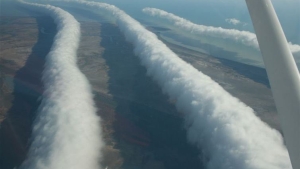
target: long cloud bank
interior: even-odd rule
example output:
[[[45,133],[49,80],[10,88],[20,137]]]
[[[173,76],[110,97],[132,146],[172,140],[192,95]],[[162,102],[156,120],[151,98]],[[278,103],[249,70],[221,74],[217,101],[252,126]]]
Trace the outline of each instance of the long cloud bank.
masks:
[[[272,129],[258,118],[252,109],[231,95],[209,77],[200,72],[182,60],[174,53],[152,33],[147,30],[139,23],[124,12],[116,7],[108,4],[93,2],[89,2],[79,1],[78,3],[106,13],[106,14],[114,17],[118,26],[125,35],[127,40],[134,45],[135,54],[139,57],[142,63],[147,69],[147,73],[162,87],[163,91],[176,101],[176,105],[179,110],[185,113],[185,126],[188,132],[188,140],[199,148],[204,161],[208,169],[292,169],[289,158],[281,136],[276,130]]]
[[[93,100],[92,90],[85,76],[82,74],[77,66],[76,59],[80,36],[80,25],[73,16],[60,8],[48,5],[44,5],[20,1],[21,4],[32,10],[37,11],[50,16],[54,19],[58,31],[54,39],[54,42],[49,53],[46,57],[46,62],[42,78],[45,88],[43,95],[42,102],[37,113],[38,113],[33,126],[32,141],[27,158],[23,163],[20,168],[25,169],[99,169],[99,160],[101,156],[100,152],[103,145],[100,135],[101,135],[100,119],[97,115]]]
[[[226,29],[219,27],[206,26],[202,25],[195,24],[188,20],[162,10],[154,8],[145,8],[144,7],[143,12],[149,15],[160,18],[165,20],[169,23],[173,25],[177,28],[181,29],[187,32],[192,32],[190,33],[201,35],[206,35],[214,37],[233,40],[239,43],[241,43],[245,45],[250,46],[256,49],[259,49],[258,42],[255,34],[247,31],[241,31],[233,29]],[[292,53],[299,53],[300,55],[300,46],[296,44],[289,43],[289,46]]]

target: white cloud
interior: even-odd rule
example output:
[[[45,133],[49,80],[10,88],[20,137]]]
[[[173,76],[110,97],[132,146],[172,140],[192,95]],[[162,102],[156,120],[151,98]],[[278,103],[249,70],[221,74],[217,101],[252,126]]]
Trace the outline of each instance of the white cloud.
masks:
[[[147,68],[147,72],[161,87],[166,94],[171,98],[175,100],[177,109],[185,113],[185,126],[187,130],[189,142],[197,146],[209,169],[227,169],[231,168],[244,169],[292,169],[287,151],[284,146],[282,137],[277,131],[271,128],[259,119],[251,108],[247,106],[231,95],[209,77],[200,72],[187,63],[182,60],[174,53],[152,33],[147,30],[139,23],[117,7],[103,3],[79,1],[79,6],[86,5],[92,9],[99,10],[115,18],[117,24],[129,42],[133,44],[135,53],[140,59],[142,64]],[[171,20],[175,18],[167,18]],[[165,13],[160,14],[165,16]]]
[[[32,135],[32,141],[27,158],[20,168],[25,169],[98,169],[101,156],[100,151],[103,144],[101,136],[100,118],[96,114],[96,109],[94,105],[91,88],[85,76],[80,71],[76,63],[76,53],[80,38],[80,26],[73,16],[61,9],[53,6],[36,4],[19,1],[25,6],[31,9],[51,16],[54,20],[58,30],[56,35],[50,52],[46,57],[46,62],[42,79],[44,84],[45,90],[43,94],[42,102],[38,110],[38,113],[34,123]]]
[[[224,20],[228,23],[235,25],[241,24],[241,20],[240,22],[239,20],[234,18],[232,18]]]
[[[162,19],[175,26],[176,28],[181,29],[187,32],[191,32],[195,34],[212,36],[213,37],[221,38],[226,39],[230,39],[248,46],[250,46],[258,50],[259,48],[258,46],[258,42],[255,34],[247,31],[241,31],[234,29],[226,29],[219,27],[215,27],[195,24],[183,18],[177,16],[173,14],[159,9],[153,8],[145,8],[144,7],[143,12],[152,16],[158,17]],[[293,54],[300,54],[300,46],[296,44],[291,44],[290,42],[289,45],[290,49]],[[233,22],[237,24],[242,23],[238,20],[234,21],[230,20]]]

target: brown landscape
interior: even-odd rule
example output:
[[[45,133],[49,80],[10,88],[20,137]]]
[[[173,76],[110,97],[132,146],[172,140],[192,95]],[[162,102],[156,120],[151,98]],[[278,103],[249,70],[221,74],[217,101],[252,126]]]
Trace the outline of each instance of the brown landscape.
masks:
[[[83,73],[87,76],[92,86],[96,104],[98,108],[98,113],[102,120],[103,136],[106,144],[102,161],[102,166],[110,168],[130,168],[134,167],[145,168],[180,168],[188,164],[197,169],[201,164],[198,159],[198,151],[187,143],[185,139],[185,132],[182,127],[183,120],[180,115],[152,79],[146,75],[146,69],[140,65],[138,58],[133,53],[133,46],[125,41],[124,37],[115,25],[107,24],[101,24],[97,22],[81,22],[82,35],[78,55],[78,64]],[[20,165],[25,158],[30,144],[31,129],[43,90],[41,79],[45,57],[50,49],[55,32],[55,26],[51,18],[34,18],[26,17],[6,18],[1,19],[1,102],[1,127],[0,132],[2,168],[12,168]]]
[[[0,113],[1,115],[0,142],[1,150],[0,152],[2,168],[12,168],[19,165],[24,159],[29,146],[29,140],[31,133],[31,128],[36,111],[40,103],[40,98],[43,92],[43,85],[41,81],[41,78],[46,56],[50,49],[56,30],[55,26],[51,18],[47,17],[40,17],[36,18],[28,17],[1,17],[0,44],[1,42],[0,69],[1,75],[0,80],[1,92],[0,90],[1,109]],[[45,27],[47,27],[47,34],[41,32],[40,30]]]
[[[36,20],[33,18],[5,17],[1,16],[0,35],[0,80],[0,84],[1,88],[0,93],[0,121],[2,122],[4,119],[8,110],[11,106],[13,97],[12,95],[13,89],[13,80],[16,73],[21,68],[25,65],[32,48],[36,42],[38,38],[38,32]]]
[[[104,151],[101,166],[116,169],[120,168],[166,169],[197,168],[201,168],[202,164],[199,158],[199,150],[186,142],[186,133],[181,112],[177,111],[171,100],[162,92],[160,88],[147,74],[146,70],[135,55],[133,46],[126,42],[125,38],[116,25],[112,24],[93,21],[81,21],[81,39],[78,51],[78,66],[88,79],[93,89],[95,103],[98,109],[98,114],[102,120],[103,137],[106,145]],[[1,17],[0,34],[0,116],[1,123],[0,134],[0,154],[2,162],[1,168],[12,168],[20,165],[25,158],[29,147],[31,130],[43,90],[41,78],[46,56],[50,49],[56,32],[56,27],[52,19],[48,17]],[[251,74],[260,75],[262,70],[226,60],[219,59],[172,43],[159,36],[168,46],[183,59],[199,70],[208,75],[234,96],[238,98],[254,109],[259,117],[276,129],[280,130],[272,97],[267,85],[251,77]],[[162,31],[170,30],[154,27],[149,29],[158,34]]]

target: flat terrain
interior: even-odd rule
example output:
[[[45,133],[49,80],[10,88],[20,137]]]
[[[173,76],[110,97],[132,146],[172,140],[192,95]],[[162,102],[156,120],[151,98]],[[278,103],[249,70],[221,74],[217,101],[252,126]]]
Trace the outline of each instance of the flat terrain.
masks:
[[[162,94],[161,90],[151,78],[146,75],[146,69],[140,65],[139,59],[133,54],[133,46],[125,41],[125,37],[123,35],[115,25],[105,23],[101,24],[94,22],[82,22],[82,38],[80,47],[78,53],[79,58],[78,63],[82,71],[88,78],[93,87],[95,97],[95,101],[99,110],[98,114],[102,117],[102,126],[104,130],[104,138],[107,144],[104,154],[103,166],[108,166],[108,168],[154,168],[159,169],[170,168],[183,168],[188,165],[192,168],[200,168],[201,164],[198,158],[199,153],[197,149],[186,142],[186,133],[183,127],[183,120],[180,113],[176,111],[175,106],[171,104],[167,96]]]
[[[52,19],[48,17],[39,17],[35,18],[29,17],[1,17],[0,33],[0,41],[1,45],[0,52],[0,87],[1,120],[0,137],[0,168],[12,168],[19,165],[24,160],[30,144],[29,139],[31,135],[32,124],[37,110],[40,104],[40,98],[43,92],[43,86],[41,79],[43,69],[45,61],[45,57],[48,53],[52,44],[54,35],[56,34],[56,27]]]
[[[103,166],[108,166],[111,168],[120,168],[123,162],[123,160],[120,154],[119,150],[114,147],[116,143],[112,137],[114,131],[113,128],[113,124],[115,120],[115,103],[112,96],[109,92],[108,85],[109,78],[108,73],[109,68],[106,63],[106,60],[102,57],[105,50],[100,44],[102,39],[100,36],[101,28],[101,24],[97,22],[81,22],[81,40],[78,52],[78,66],[88,79],[93,88],[94,98],[96,104],[98,109],[98,114],[102,119],[102,123],[101,121],[105,141],[106,145],[104,152]]]
[[[112,24],[89,21],[80,21],[82,34],[78,54],[78,65],[80,69],[86,76],[92,85],[95,103],[98,109],[98,113],[102,120],[103,135],[106,145],[102,162],[102,166],[116,169],[120,168],[129,169],[135,168],[154,169],[167,169],[198,168],[202,167],[199,150],[186,142],[186,132],[183,127],[182,112],[178,112],[172,102],[167,96],[163,94],[160,88],[146,73],[146,69],[140,65],[140,60],[133,54],[133,46],[126,42],[125,38],[116,26]],[[56,32],[55,25],[50,18],[40,17],[35,18],[27,17],[2,17],[0,27],[0,118],[2,122],[0,130],[0,160],[0,168],[11,168],[20,164],[24,159],[28,149],[32,123],[35,116],[36,110],[40,103],[40,97],[43,92],[43,86],[41,82],[41,76],[46,56],[52,44],[53,38]],[[249,66],[239,63],[213,57],[175,44],[160,37],[169,47],[183,59],[213,79],[234,96],[238,98],[255,110],[258,116],[274,128],[280,129],[276,115],[276,111],[266,77],[263,69]],[[151,31],[169,31],[169,30],[152,26]]]
[[[11,106],[11,103],[13,98],[12,94],[13,90],[13,79],[17,71],[25,65],[28,58],[31,52],[31,49],[37,41],[38,37],[38,28],[35,18],[1,17],[0,21],[0,121],[3,121],[6,113]]]

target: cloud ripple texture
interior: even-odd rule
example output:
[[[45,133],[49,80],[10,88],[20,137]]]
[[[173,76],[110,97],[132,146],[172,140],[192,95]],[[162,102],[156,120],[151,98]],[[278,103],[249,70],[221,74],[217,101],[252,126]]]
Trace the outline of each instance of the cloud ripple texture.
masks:
[[[101,138],[100,118],[97,116],[91,88],[86,77],[82,74],[77,66],[76,59],[80,36],[80,25],[73,16],[60,8],[48,5],[43,5],[21,1],[21,4],[32,10],[51,16],[54,20],[58,31],[54,39],[54,42],[49,53],[46,57],[46,62],[42,78],[45,88],[43,95],[42,102],[38,110],[36,119],[33,126],[32,141],[27,158],[23,163],[20,168],[25,169],[100,169],[99,160],[101,156],[100,152],[103,145]]]
[[[252,47],[258,50],[259,48],[257,39],[255,34],[247,31],[241,31],[234,29],[225,29],[221,27],[216,27],[200,25],[193,23],[192,22],[188,20],[162,10],[154,8],[145,8],[144,7],[143,12],[151,16],[157,17],[165,20],[169,23],[173,25],[177,28],[194,34],[202,35],[206,35],[219,38],[228,39],[244,44],[244,45]],[[293,44],[289,42],[289,46],[292,53],[297,54],[295,53],[300,54],[300,46],[296,44]]]
[[[257,117],[252,109],[231,95],[209,77],[200,72],[181,59],[159,40],[156,35],[145,29],[142,25],[115,6],[103,3],[78,1],[79,5],[86,5],[91,9],[100,10],[110,16],[115,18],[118,25],[128,41],[134,45],[135,54],[140,58],[141,62],[147,69],[147,73],[162,87],[163,91],[169,95],[171,99],[176,100],[176,105],[179,111],[185,112],[185,126],[187,130],[188,141],[199,148],[199,152],[208,169],[292,169],[288,153],[284,145],[283,140],[279,132],[271,128]]]

